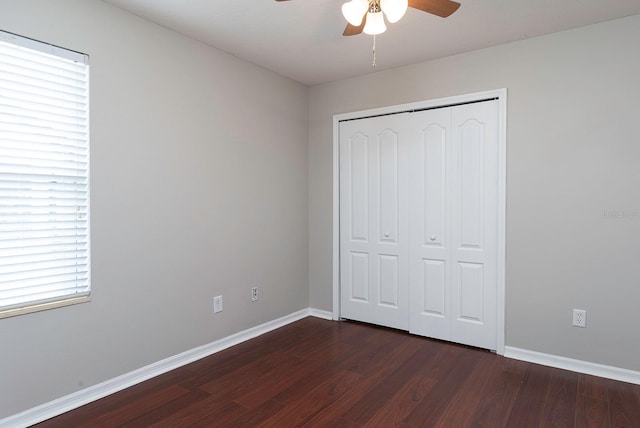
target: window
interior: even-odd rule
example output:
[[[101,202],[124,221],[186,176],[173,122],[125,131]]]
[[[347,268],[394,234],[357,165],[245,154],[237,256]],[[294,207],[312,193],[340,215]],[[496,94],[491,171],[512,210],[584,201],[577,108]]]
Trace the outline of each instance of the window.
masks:
[[[90,292],[89,196],[89,132],[88,101],[89,69],[88,56],[0,31],[0,318],[88,301]]]

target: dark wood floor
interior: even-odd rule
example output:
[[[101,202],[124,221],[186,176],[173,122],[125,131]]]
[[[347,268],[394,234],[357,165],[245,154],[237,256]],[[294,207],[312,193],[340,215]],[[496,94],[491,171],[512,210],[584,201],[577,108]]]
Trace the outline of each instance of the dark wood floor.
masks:
[[[39,427],[207,427],[294,427],[542,427],[640,427],[640,386],[584,375],[503,358],[487,351],[427,339],[388,329],[350,322],[332,322],[310,317],[135,386],[40,424]]]

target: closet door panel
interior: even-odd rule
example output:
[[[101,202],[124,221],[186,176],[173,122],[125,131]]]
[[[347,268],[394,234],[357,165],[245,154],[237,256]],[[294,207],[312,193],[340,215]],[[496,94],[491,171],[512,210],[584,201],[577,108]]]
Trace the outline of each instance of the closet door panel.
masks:
[[[380,173],[378,185],[378,195],[379,224],[380,226],[377,232],[379,242],[398,244],[399,206],[399,159],[398,155],[399,149],[398,145],[399,137],[397,133],[389,129],[385,129],[380,135],[379,140],[379,169]]]
[[[436,260],[422,259],[424,271],[423,276],[424,281],[423,286],[424,291],[422,295],[423,298],[421,311],[436,317],[445,318],[448,311],[446,308],[447,284],[447,277],[446,273],[447,265],[445,261],[441,260]]]
[[[448,128],[443,127],[444,122],[431,124],[422,132],[422,156],[424,193],[422,203],[424,210],[424,229],[423,246],[446,247],[445,236],[445,220],[447,212],[446,207],[446,193],[447,189],[446,174],[446,161]]]
[[[411,304],[409,326],[412,333],[448,340],[451,334],[450,251],[449,215],[450,210],[448,197],[450,153],[450,134],[451,108],[412,113],[411,118],[412,135],[410,147],[411,158],[410,183],[410,287],[409,291]]]
[[[369,137],[359,132],[352,136],[348,143],[349,159],[350,163],[349,168],[344,169],[348,175],[346,178],[350,184],[349,188],[350,200],[350,237],[352,241],[368,242],[369,238],[369,187],[370,175],[368,162],[369,158]]]
[[[360,253],[352,250],[349,254],[349,261],[350,263],[347,269],[350,273],[349,289],[350,291],[350,298],[352,301],[369,302],[369,253]]]
[[[457,214],[458,241],[457,246],[465,248],[481,248],[482,244],[483,220],[483,211],[482,207],[484,199],[483,195],[484,171],[484,124],[480,123],[474,119],[469,119],[462,124],[457,131],[459,137],[457,150],[458,164],[456,169],[458,181],[458,198],[459,202]]]
[[[497,100],[455,107],[453,111],[453,136],[452,146],[455,172],[452,176],[452,212],[454,221],[452,263],[458,267],[453,269],[452,288],[453,310],[452,341],[496,350],[497,342],[496,324],[497,320],[497,278],[496,274],[497,258],[497,202],[498,168]]]
[[[473,322],[481,322],[485,318],[483,314],[484,310],[484,264],[474,263],[458,263],[459,293],[459,299],[457,302],[457,311],[459,318],[465,320]]]
[[[378,302],[379,305],[385,305],[392,308],[399,308],[400,304],[399,298],[400,294],[400,284],[399,257],[394,255],[380,255],[379,258],[378,265],[379,269],[378,282],[379,297]]]
[[[402,329],[408,329],[408,267],[407,188],[408,180],[406,130],[407,114],[381,118],[371,118],[344,122],[340,124],[340,243],[341,317]]]

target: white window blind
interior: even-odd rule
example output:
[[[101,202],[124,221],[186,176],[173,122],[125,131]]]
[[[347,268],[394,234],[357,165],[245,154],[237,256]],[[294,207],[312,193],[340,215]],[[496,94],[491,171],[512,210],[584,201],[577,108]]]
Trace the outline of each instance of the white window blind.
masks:
[[[89,65],[85,55],[6,33],[0,31],[0,316],[8,316],[87,300],[90,292],[89,196],[89,130],[88,111]]]

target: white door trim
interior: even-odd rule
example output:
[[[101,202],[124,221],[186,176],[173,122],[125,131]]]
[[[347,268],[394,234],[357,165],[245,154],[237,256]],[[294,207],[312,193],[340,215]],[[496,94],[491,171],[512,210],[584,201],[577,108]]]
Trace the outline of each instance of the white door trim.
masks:
[[[506,245],[506,152],[507,118],[507,88],[500,89],[418,102],[334,115],[333,120],[333,208],[332,253],[333,267],[332,271],[333,315],[334,320],[340,320],[340,263],[340,254],[339,230],[340,222],[339,191],[339,121],[396,113],[414,110],[441,107],[451,105],[473,102],[489,99],[497,99],[499,108],[498,127],[499,140],[498,145],[498,229],[497,274],[497,352],[500,356],[505,354],[505,279]]]

